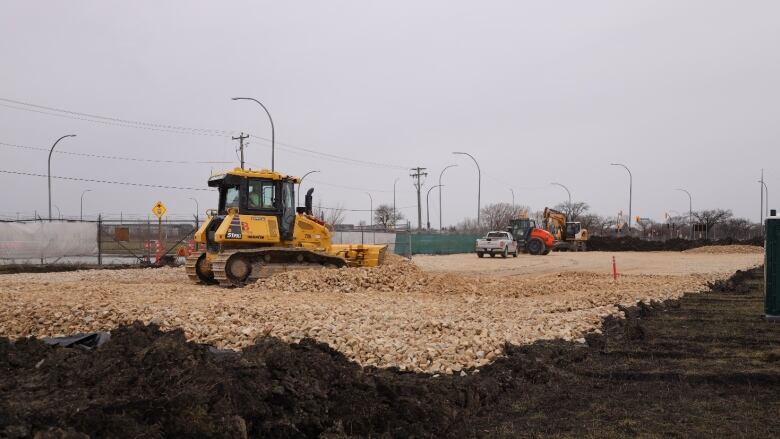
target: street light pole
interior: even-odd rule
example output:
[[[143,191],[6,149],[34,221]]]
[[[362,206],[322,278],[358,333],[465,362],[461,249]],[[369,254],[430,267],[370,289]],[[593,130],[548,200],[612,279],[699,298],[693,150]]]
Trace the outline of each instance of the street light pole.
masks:
[[[296,207],[300,206],[299,202],[300,198],[301,185],[306,176],[307,176],[313,173],[317,173],[321,171],[316,170],[312,170],[304,174],[300,179],[298,185],[298,191],[296,195]]]
[[[370,199],[370,225],[373,235],[373,242],[375,245],[375,234],[373,224],[373,198],[369,192],[366,192]]]
[[[633,179],[632,174],[630,170],[626,165],[619,163],[611,163],[611,165],[616,166],[621,166],[626,169],[628,173],[630,178],[629,195],[629,212],[628,225],[628,229],[629,235],[631,231],[632,211],[632,191]]]
[[[193,197],[189,197],[189,199],[195,202],[196,206],[196,212],[195,216],[196,224],[196,230],[200,229],[199,228],[199,206],[198,201],[197,199]]]
[[[438,187],[439,187],[440,189],[441,185],[436,185],[429,188],[429,189],[426,196],[426,208],[427,226],[427,230],[431,231],[430,230],[430,221],[429,202],[429,198],[431,190]]]
[[[83,191],[81,195],[80,208],[80,220],[83,221],[83,201],[85,193],[92,191],[89,189],[87,189]]]
[[[54,149],[61,140],[67,137],[76,137],[76,134],[68,134],[70,135],[65,135],[56,140],[50,150],[48,157],[48,175],[47,173],[48,179],[48,218],[50,222],[52,219],[52,213],[51,206],[52,208],[51,195],[51,160],[52,154]]]
[[[560,183],[554,182],[550,183],[553,185],[559,186],[565,189],[568,195],[568,200],[569,208],[571,211],[572,207],[571,193],[569,190],[566,186]]]
[[[443,226],[442,225],[442,189],[441,191],[442,183],[442,179],[443,173],[449,168],[458,166],[455,164],[454,164],[446,166],[440,173],[439,180],[438,188],[439,187],[438,193],[439,197],[439,230],[441,231]]]
[[[765,201],[766,201],[765,205],[766,213],[765,217],[769,218],[769,205],[768,188],[766,184],[763,180],[758,181],[761,183],[766,193]]]
[[[400,178],[396,178],[394,181],[393,192],[393,217],[392,219],[393,225],[394,230],[396,226],[397,217],[396,206],[396,185]]]
[[[515,197],[514,190],[511,188],[508,189],[510,190],[512,197],[512,207],[513,213],[514,215],[515,201]]]
[[[471,154],[464,152],[453,152],[453,154],[458,155],[466,155],[470,157],[474,162],[477,167],[478,171],[478,202],[477,223],[477,227],[480,227],[480,222],[481,200],[481,170],[477,161]]]
[[[273,120],[267,108],[258,100],[254,98],[244,97],[233,97],[232,100],[251,100],[255,102],[261,106],[268,116],[271,126],[271,141],[272,145],[271,167],[271,171],[275,170],[274,164],[275,166],[275,130]]]
[[[692,215],[692,197],[690,193],[686,189],[680,188],[675,189],[682,192],[684,192],[688,195],[689,199],[689,212],[690,234],[690,239],[693,240],[694,236],[693,226]]]

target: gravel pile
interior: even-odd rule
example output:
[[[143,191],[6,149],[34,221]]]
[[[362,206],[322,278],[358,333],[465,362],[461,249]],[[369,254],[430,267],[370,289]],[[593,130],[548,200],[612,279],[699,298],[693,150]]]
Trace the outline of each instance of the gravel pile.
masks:
[[[685,253],[704,254],[755,254],[764,253],[764,248],[759,246],[747,245],[717,245],[713,246],[707,246],[686,250]]]
[[[80,332],[106,330],[138,320],[159,325],[164,329],[182,328],[188,339],[234,350],[251,345],[257,337],[274,336],[291,343],[310,337],[328,344],[361,365],[436,373],[457,373],[489,363],[502,354],[506,343],[521,344],[541,339],[580,339],[586,332],[597,331],[603,317],[620,313],[617,306],[679,297],[682,293],[699,291],[720,275],[646,275],[622,276],[616,284],[609,274],[571,272],[531,277],[484,277],[424,272],[407,261],[396,259],[379,268],[353,268],[286,272],[243,289],[225,289],[189,284],[181,268],[0,275],[0,335],[13,337],[66,335]]]

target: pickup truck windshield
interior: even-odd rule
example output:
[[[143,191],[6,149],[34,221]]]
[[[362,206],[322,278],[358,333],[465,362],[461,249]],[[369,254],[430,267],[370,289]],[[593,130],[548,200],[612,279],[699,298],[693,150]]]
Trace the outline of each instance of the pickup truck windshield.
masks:
[[[505,233],[499,232],[490,232],[489,234],[488,232],[487,238],[505,238],[507,237]]]

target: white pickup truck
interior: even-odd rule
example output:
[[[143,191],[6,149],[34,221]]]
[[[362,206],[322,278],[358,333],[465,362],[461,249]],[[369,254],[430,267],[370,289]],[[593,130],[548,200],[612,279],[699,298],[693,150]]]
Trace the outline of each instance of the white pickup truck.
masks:
[[[475,250],[479,258],[483,258],[485,254],[489,254],[492,258],[499,254],[504,258],[511,254],[513,257],[517,257],[518,253],[518,244],[511,233],[504,231],[491,231],[483,238],[476,240],[476,245]]]

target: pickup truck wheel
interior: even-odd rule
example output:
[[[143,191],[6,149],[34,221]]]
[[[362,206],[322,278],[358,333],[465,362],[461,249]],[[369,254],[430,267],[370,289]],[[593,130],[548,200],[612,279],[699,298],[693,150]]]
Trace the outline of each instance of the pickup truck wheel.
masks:
[[[484,252],[477,252],[477,255],[479,258],[483,258],[484,256]]]
[[[517,247],[513,253],[513,257],[516,258],[518,257],[518,250]]]
[[[491,252],[490,253],[490,257],[493,258],[495,257],[495,253]]]
[[[507,258],[508,256],[508,247],[505,247],[502,253],[502,258]]]
[[[542,241],[538,238],[533,238],[527,243],[528,252],[533,255],[539,255],[543,253],[546,247]]]

